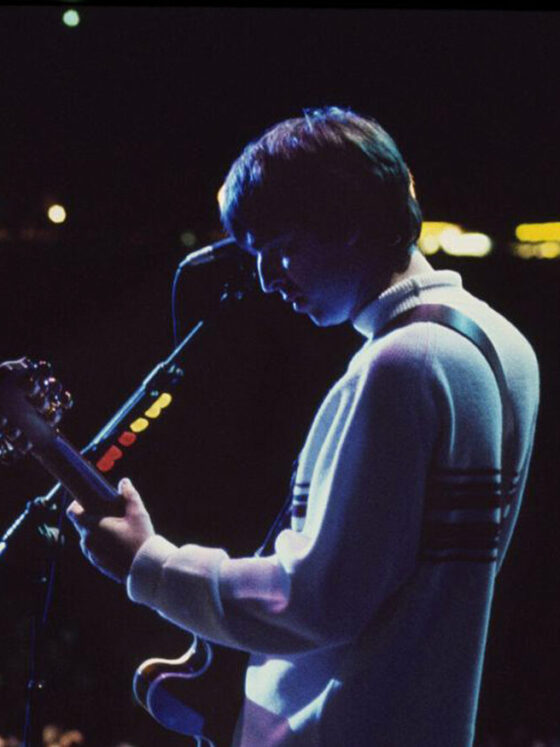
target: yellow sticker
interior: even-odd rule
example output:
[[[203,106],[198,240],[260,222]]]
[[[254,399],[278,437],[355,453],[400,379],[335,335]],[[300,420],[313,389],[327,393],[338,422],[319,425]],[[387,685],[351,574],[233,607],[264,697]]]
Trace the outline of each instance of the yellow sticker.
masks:
[[[144,414],[149,418],[154,419],[158,417],[161,413],[162,409],[166,408],[171,402],[172,398],[170,394],[166,393],[162,393],[154,403],[150,407]]]
[[[139,433],[145,430],[149,425],[149,421],[144,418],[140,417],[130,424],[130,430],[135,433]]]

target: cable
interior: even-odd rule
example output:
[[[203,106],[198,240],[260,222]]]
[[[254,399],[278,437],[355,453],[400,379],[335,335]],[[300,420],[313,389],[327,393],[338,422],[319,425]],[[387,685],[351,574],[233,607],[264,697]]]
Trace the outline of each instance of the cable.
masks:
[[[172,285],[171,300],[172,332],[173,332],[173,343],[175,349],[178,345],[178,325],[177,318],[176,301],[178,282],[182,269],[180,265],[176,268]]]

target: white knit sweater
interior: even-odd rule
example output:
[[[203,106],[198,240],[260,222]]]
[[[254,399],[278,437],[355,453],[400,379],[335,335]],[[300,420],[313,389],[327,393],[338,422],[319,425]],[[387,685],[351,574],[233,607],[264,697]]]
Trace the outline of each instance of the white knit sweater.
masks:
[[[314,420],[299,461],[294,491],[297,508],[295,527],[280,532],[271,557],[231,559],[224,550],[190,544],[177,548],[159,535],[147,541],[136,555],[127,584],[130,598],[151,607],[180,626],[219,643],[252,652],[246,679],[246,699],[233,744],[242,747],[464,747],[471,746],[497,559],[501,561],[513,529],[526,480],[538,405],[538,368],[531,346],[507,320],[462,289],[460,276],[450,270],[423,274],[391,287],[359,314],[354,326],[367,340],[328,394]],[[376,339],[376,333],[400,312],[424,303],[449,305],[465,313],[481,326],[496,347],[507,378],[515,417],[516,482],[505,513],[497,502],[502,429],[500,398],[496,381],[485,358],[472,343],[450,329],[431,323],[410,324]]]

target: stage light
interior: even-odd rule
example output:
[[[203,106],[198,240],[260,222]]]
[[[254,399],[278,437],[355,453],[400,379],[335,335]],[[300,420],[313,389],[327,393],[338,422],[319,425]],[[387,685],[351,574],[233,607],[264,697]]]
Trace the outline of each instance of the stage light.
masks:
[[[517,239],[522,242],[539,242],[560,241],[560,222],[547,222],[543,223],[527,223],[518,225],[515,230],[515,234]]]
[[[76,10],[72,9],[68,9],[63,13],[62,18],[64,24],[68,27],[74,27],[78,26],[80,22],[80,18],[79,14]]]
[[[59,204],[54,204],[49,206],[47,211],[47,215],[50,221],[56,224],[60,224],[66,221],[67,215],[65,208]]]
[[[465,231],[459,224],[441,221],[424,221],[418,244],[422,252],[426,255],[432,255],[441,249],[449,255],[458,256],[483,257],[491,253],[493,243],[490,237],[483,233]]]
[[[560,255],[560,241],[543,241],[541,242],[525,242],[513,243],[512,248],[513,254],[522,259],[557,259]]]
[[[447,243],[443,247],[444,251],[450,255],[457,256],[483,257],[489,254],[492,248],[492,242],[489,236],[485,234],[476,232],[467,232],[453,235]]]
[[[461,228],[457,224],[441,221],[425,221],[423,222],[419,241],[419,246],[423,253],[427,255],[435,254],[438,251],[443,248],[441,241],[441,236],[443,235],[448,237],[456,232],[461,232]],[[451,234],[445,233],[451,231]]]
[[[422,252],[426,255],[431,255],[437,253],[440,248],[439,238],[436,236],[427,236],[422,239],[421,246]]]
[[[441,231],[439,238],[440,246],[446,253],[451,254],[455,253],[456,248],[459,244],[459,242],[462,232],[461,228],[457,226],[451,226]]]
[[[545,259],[554,259],[560,256],[560,242],[554,241],[547,241],[541,243],[540,248],[540,256]]]

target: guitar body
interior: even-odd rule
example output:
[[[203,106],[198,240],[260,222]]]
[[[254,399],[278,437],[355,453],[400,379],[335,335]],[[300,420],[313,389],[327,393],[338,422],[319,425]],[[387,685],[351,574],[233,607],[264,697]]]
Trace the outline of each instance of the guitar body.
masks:
[[[16,456],[29,453],[90,511],[106,515],[122,514],[122,499],[116,490],[105,478],[56,428],[64,410],[71,406],[71,397],[50,374],[50,365],[22,359],[0,364],[0,460],[7,463]],[[207,641],[194,636],[192,645],[184,655],[174,660],[151,658],[140,665],[133,676],[133,692],[137,700],[159,724],[189,738],[184,747],[225,747],[230,743],[241,700],[241,653],[220,648],[218,666],[213,665],[213,650]],[[240,685],[224,697],[224,682],[233,682],[237,679]],[[197,680],[205,674],[202,684]]]
[[[137,700],[157,722],[166,728],[192,738],[187,743],[188,747],[225,747],[229,745],[241,704],[243,661],[246,655],[227,649],[212,647],[207,641],[195,636],[191,646],[183,656],[175,660],[156,658],[146,660],[136,670],[133,681],[133,692]],[[224,695],[224,686],[236,682],[233,694],[229,692]],[[204,674],[203,680],[197,680]]]

